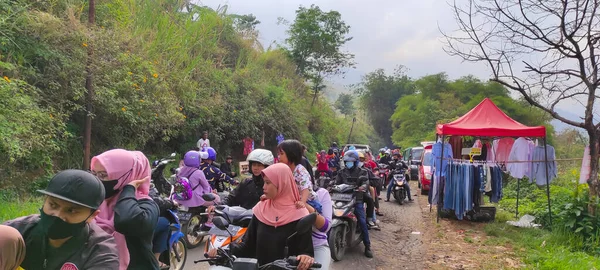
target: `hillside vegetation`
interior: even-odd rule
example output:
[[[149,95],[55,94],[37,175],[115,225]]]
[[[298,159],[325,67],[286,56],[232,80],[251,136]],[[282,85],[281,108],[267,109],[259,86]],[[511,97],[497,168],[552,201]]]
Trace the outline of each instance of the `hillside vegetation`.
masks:
[[[229,154],[242,159],[242,139],[251,136],[259,147],[264,131],[265,147],[274,150],[276,135],[299,139],[313,151],[327,147],[331,141],[345,141],[352,123],[334,111],[324,98],[311,107],[313,99],[304,79],[296,74],[296,67],[281,49],[264,50],[258,42],[252,16],[240,16],[191,4],[178,0],[116,0],[96,1],[96,26],[87,25],[88,0],[55,0],[51,1],[14,0],[0,2],[0,81],[0,161],[3,165],[0,171],[0,189],[29,183],[22,178],[30,179],[63,168],[81,168],[83,156],[82,139],[85,116],[92,113],[92,155],[117,147],[142,150],[151,155],[175,151],[182,153],[194,147],[202,131],[209,130],[211,142],[222,156]],[[86,111],[85,81],[88,59],[91,63],[95,95],[92,101],[94,111]],[[354,130],[353,141],[366,143],[373,138],[373,130],[360,120]],[[91,59],[87,53],[90,46],[94,53]]]

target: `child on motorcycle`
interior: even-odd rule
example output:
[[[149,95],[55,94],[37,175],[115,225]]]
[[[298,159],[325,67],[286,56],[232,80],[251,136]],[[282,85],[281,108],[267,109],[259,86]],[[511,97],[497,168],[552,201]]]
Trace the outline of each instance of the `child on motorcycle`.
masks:
[[[325,150],[321,150],[320,153],[317,153],[317,176],[321,176],[321,173],[325,173],[328,177],[331,177],[331,171],[329,167],[329,161],[330,157],[326,154]]]
[[[321,204],[316,199],[316,193],[313,189],[311,179],[309,174],[305,167],[301,165],[302,157],[302,144],[296,140],[285,140],[278,145],[279,161],[289,166],[292,171],[302,199],[295,203],[298,208],[303,208],[307,202],[321,214]]]

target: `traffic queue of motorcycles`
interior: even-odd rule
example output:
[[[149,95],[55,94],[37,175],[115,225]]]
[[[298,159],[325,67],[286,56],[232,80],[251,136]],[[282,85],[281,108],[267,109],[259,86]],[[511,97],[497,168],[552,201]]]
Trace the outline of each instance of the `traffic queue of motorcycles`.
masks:
[[[160,255],[160,260],[174,270],[183,270],[187,260],[188,250],[200,246],[206,237],[208,238],[203,248],[205,253],[211,248],[218,249],[220,257],[216,258],[202,259],[194,261],[194,263],[207,262],[211,265],[209,269],[295,269],[298,264],[294,256],[273,262],[268,265],[259,266],[255,259],[235,258],[226,252],[230,244],[240,242],[244,235],[253,216],[252,210],[237,206],[218,205],[216,202],[212,221],[213,227],[204,226],[208,219],[205,207],[190,209],[180,205],[175,209],[169,210],[167,219],[171,222],[171,235],[169,239],[169,249]],[[339,261],[343,259],[347,249],[357,246],[362,242],[362,236],[354,210],[355,204],[363,202],[364,192],[359,191],[357,187],[345,184],[335,185],[336,170],[329,175],[323,173],[314,180],[316,185],[329,190],[333,203],[333,218],[331,228],[328,234],[328,240],[332,259]],[[405,187],[408,183],[405,176],[405,172],[408,167],[401,159],[390,159],[377,160],[378,166],[372,170],[373,174],[380,179],[382,189],[377,188],[376,198],[380,200],[380,190],[385,190],[391,185],[394,199],[402,206],[408,194]],[[168,178],[164,176],[167,165],[176,161],[176,152],[152,163],[151,181],[152,185],[163,198],[172,200],[179,167],[172,167]],[[310,230],[316,217],[310,214],[299,222],[296,229],[298,233]],[[220,201],[217,197],[222,198],[227,196],[230,189],[218,194],[205,194],[201,197],[207,202]],[[312,268],[320,268],[319,264],[314,264]]]

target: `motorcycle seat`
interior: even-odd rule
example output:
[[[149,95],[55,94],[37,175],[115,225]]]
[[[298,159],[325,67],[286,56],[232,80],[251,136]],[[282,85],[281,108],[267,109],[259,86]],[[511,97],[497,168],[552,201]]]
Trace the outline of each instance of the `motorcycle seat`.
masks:
[[[242,207],[236,206],[232,207],[226,207],[222,209],[220,214],[229,221],[230,224],[245,227],[242,225],[246,224],[247,227],[247,225],[251,219],[252,219],[253,215],[252,209],[246,209]]]

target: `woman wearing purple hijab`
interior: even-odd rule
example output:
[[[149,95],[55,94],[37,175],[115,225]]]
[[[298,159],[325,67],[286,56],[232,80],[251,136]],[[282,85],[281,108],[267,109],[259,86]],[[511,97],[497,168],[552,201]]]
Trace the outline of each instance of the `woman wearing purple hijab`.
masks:
[[[183,161],[184,165],[180,170],[177,175],[179,177],[186,177],[188,180],[193,190],[192,193],[192,197],[188,200],[176,200],[176,202],[180,204],[189,208],[212,205],[212,202],[206,202],[202,197],[203,194],[211,193],[212,191],[203,171],[199,169],[200,164],[201,160],[201,154],[205,152],[190,151],[185,154]]]

